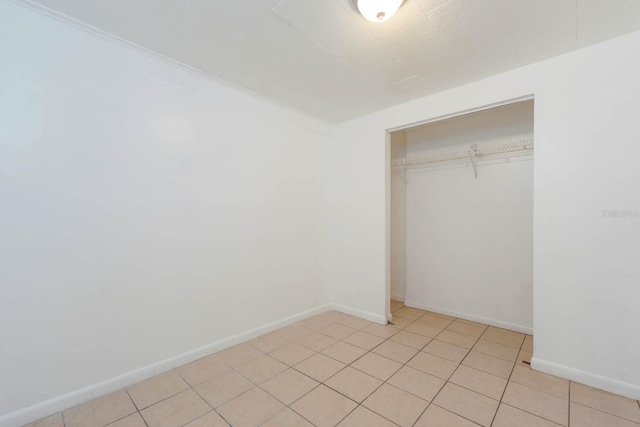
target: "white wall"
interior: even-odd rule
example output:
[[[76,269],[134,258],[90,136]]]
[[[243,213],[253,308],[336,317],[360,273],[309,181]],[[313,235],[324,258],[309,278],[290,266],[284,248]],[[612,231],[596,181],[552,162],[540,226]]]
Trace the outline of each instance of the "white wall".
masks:
[[[407,155],[407,137],[404,131],[390,133],[390,148],[391,168],[390,183],[391,181],[390,200],[390,293],[391,298],[400,301],[405,301],[406,293],[406,189],[405,179],[406,175],[403,168],[398,168],[396,161],[405,162]]]
[[[0,0],[0,284],[0,367],[0,424],[17,424],[89,398],[90,393],[106,391],[212,351],[215,345],[257,328],[329,304],[328,271],[328,222],[329,126],[221,84],[132,48],[110,41],[5,0]],[[47,401],[32,411],[14,412]]]
[[[332,251],[332,276],[338,303],[383,316],[387,281],[385,271],[386,213],[387,129],[476,108],[531,94],[535,94],[534,215],[534,331],[536,340],[533,367],[636,398],[640,398],[640,371],[636,368],[640,355],[640,342],[631,330],[640,323],[640,286],[640,265],[637,261],[640,236],[640,218],[603,218],[603,209],[640,209],[640,194],[635,185],[639,180],[640,128],[637,124],[640,113],[640,57],[635,54],[640,48],[640,33],[633,33],[601,44],[342,123],[334,131],[334,233]]]
[[[406,305],[436,311],[530,333],[533,325],[533,155],[521,153],[477,160],[477,179],[469,160],[409,168],[407,172],[406,197]],[[494,145],[533,139],[533,101],[528,101],[436,122],[405,130],[408,162],[415,162],[432,155],[467,150],[475,143],[480,151]],[[402,258],[402,252],[397,252],[393,258]]]

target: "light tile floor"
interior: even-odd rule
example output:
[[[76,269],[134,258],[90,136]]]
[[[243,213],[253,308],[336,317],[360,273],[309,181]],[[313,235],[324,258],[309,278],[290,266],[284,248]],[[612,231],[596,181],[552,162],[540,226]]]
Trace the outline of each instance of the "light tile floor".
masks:
[[[534,371],[527,364],[533,351],[533,337],[518,333],[407,307],[393,300],[392,305],[394,325],[383,326],[337,312],[328,312],[252,340],[34,423],[29,427],[182,427],[264,426],[275,427],[300,426],[333,426],[500,427],[640,427],[640,402]]]

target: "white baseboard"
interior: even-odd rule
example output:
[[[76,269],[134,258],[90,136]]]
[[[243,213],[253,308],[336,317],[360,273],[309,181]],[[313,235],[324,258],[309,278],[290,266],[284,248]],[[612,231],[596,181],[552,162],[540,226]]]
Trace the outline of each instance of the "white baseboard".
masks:
[[[502,321],[498,320],[470,314],[457,312],[452,310],[444,309],[445,308],[431,306],[411,301],[405,301],[405,306],[434,312],[467,320],[485,324],[506,329],[531,335],[533,334],[533,328]]]
[[[140,368],[93,385],[47,400],[8,414],[0,416],[0,427],[18,427],[46,417],[82,403],[118,390],[190,362],[272,331],[289,325],[326,311],[333,310],[347,312],[345,307],[326,304],[242,333],[175,356]],[[360,317],[365,317],[354,313],[358,310],[351,310],[353,315]]]
[[[628,397],[635,400],[640,399],[640,386],[580,370],[570,367],[543,360],[533,356],[531,363],[531,367],[536,370],[571,380],[583,384],[606,391]]]
[[[373,313],[367,312],[342,305],[333,303],[329,305],[331,309],[347,314],[377,323],[382,324],[387,324],[387,320],[384,315],[378,315]]]

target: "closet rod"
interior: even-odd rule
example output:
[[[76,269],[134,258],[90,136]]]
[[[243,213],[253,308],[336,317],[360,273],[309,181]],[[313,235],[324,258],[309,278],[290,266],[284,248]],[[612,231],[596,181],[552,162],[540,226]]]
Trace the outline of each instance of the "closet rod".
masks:
[[[459,160],[480,159],[489,156],[498,155],[521,152],[532,151],[534,147],[533,140],[528,140],[524,141],[514,142],[498,145],[479,148],[474,143],[470,149],[438,154],[411,161],[403,159],[395,160],[394,168],[401,168],[421,165],[435,163]]]

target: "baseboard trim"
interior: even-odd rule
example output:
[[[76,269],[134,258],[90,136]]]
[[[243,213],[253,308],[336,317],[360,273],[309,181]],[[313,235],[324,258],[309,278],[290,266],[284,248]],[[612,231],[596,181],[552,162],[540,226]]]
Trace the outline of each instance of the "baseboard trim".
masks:
[[[506,329],[531,335],[533,334],[533,328],[502,321],[498,320],[450,310],[439,307],[431,306],[412,301],[405,301],[405,306],[416,308],[463,319]]]
[[[533,357],[531,361],[531,367],[536,370],[557,376],[609,392],[617,394],[636,400],[640,399],[640,386],[634,384],[628,383],[611,378],[587,372],[563,365]]]
[[[387,320],[384,315],[379,315],[372,313],[353,308],[339,304],[332,303],[334,304],[330,304],[331,309],[347,314],[377,323],[382,324],[387,324]]]
[[[30,423],[88,401],[131,385],[190,362],[272,331],[289,325],[329,310],[334,310],[346,312],[347,308],[338,307],[333,304],[326,304],[279,320],[248,331],[195,349],[109,379],[33,405],[0,417],[0,427],[18,427]],[[359,317],[364,317],[357,314],[353,314]]]

